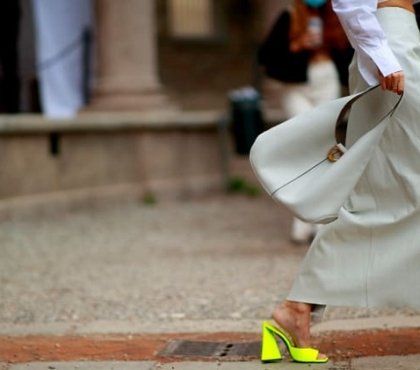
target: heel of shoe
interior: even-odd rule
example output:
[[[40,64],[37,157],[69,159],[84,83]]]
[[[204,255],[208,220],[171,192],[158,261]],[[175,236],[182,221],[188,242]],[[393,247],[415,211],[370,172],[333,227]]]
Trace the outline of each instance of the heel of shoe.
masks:
[[[268,328],[266,323],[263,323],[262,330],[262,336],[261,359],[262,362],[272,362],[281,360],[282,356],[277,342],[273,333]]]

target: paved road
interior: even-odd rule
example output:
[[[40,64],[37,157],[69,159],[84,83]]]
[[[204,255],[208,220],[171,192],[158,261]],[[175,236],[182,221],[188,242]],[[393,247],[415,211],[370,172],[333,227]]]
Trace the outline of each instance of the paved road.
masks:
[[[44,332],[80,327],[87,331],[109,332],[131,330],[135,327],[146,332],[233,330],[254,331],[259,329],[259,322],[268,317],[274,304],[285,295],[307,247],[291,245],[288,240],[290,216],[282,207],[274,203],[264,195],[249,197],[242,195],[224,195],[186,201],[158,203],[151,206],[140,204],[122,204],[110,207],[99,207],[38,217],[29,217],[2,222],[0,226],[0,332]],[[392,315],[409,315],[417,313],[407,310],[396,311],[390,310],[367,311],[342,308],[327,311],[326,319]]]

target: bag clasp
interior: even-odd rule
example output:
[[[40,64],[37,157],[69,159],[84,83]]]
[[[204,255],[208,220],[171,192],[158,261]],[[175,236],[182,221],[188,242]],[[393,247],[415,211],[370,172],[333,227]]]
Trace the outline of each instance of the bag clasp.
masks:
[[[327,158],[330,162],[335,162],[339,160],[337,159],[340,159],[342,155],[344,155],[347,150],[341,143],[339,143],[335,145],[328,151]]]

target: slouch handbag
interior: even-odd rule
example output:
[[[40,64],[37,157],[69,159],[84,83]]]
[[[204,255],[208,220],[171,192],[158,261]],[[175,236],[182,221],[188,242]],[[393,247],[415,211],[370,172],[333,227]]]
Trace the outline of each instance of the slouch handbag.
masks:
[[[361,122],[367,128],[348,149],[336,137],[337,128],[343,125],[346,116],[350,111],[349,122],[353,116],[350,109],[354,103],[372,93],[379,86],[373,86],[362,92],[325,103],[280,124],[259,135],[250,150],[250,162],[256,176],[270,196],[283,204],[302,220],[315,223],[327,223],[336,219],[339,210],[347,199],[365,169],[373,151],[392,115],[401,101],[402,95],[397,99],[393,99],[386,112],[381,114],[376,122]],[[377,98],[363,103],[369,109],[373,101],[378,102]],[[356,119],[368,119],[360,111]],[[375,94],[383,93],[379,88]]]

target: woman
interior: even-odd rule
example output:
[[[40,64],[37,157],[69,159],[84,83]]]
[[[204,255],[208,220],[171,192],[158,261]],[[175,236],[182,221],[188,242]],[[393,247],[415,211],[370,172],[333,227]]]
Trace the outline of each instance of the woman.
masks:
[[[333,6],[356,52],[355,57],[350,68],[350,91],[357,92],[379,83],[383,90],[405,95],[398,109],[393,115],[370,159],[369,163],[349,199],[340,211],[337,220],[327,225],[319,232],[308,253],[287,299],[274,309],[273,318],[277,327],[264,323],[262,360],[279,360],[280,354],[272,340],[277,335],[287,344],[293,359],[304,362],[327,362],[327,357],[310,347],[310,322],[311,312],[326,305],[370,307],[379,306],[420,307],[420,291],[415,288],[420,280],[420,169],[420,126],[418,122],[420,115],[419,89],[420,71],[420,37],[411,0],[333,0]],[[384,93],[380,101],[367,101],[362,109],[365,113],[379,105],[391,106],[395,100],[394,94]],[[363,133],[362,120],[350,120],[346,141],[353,142]]]

